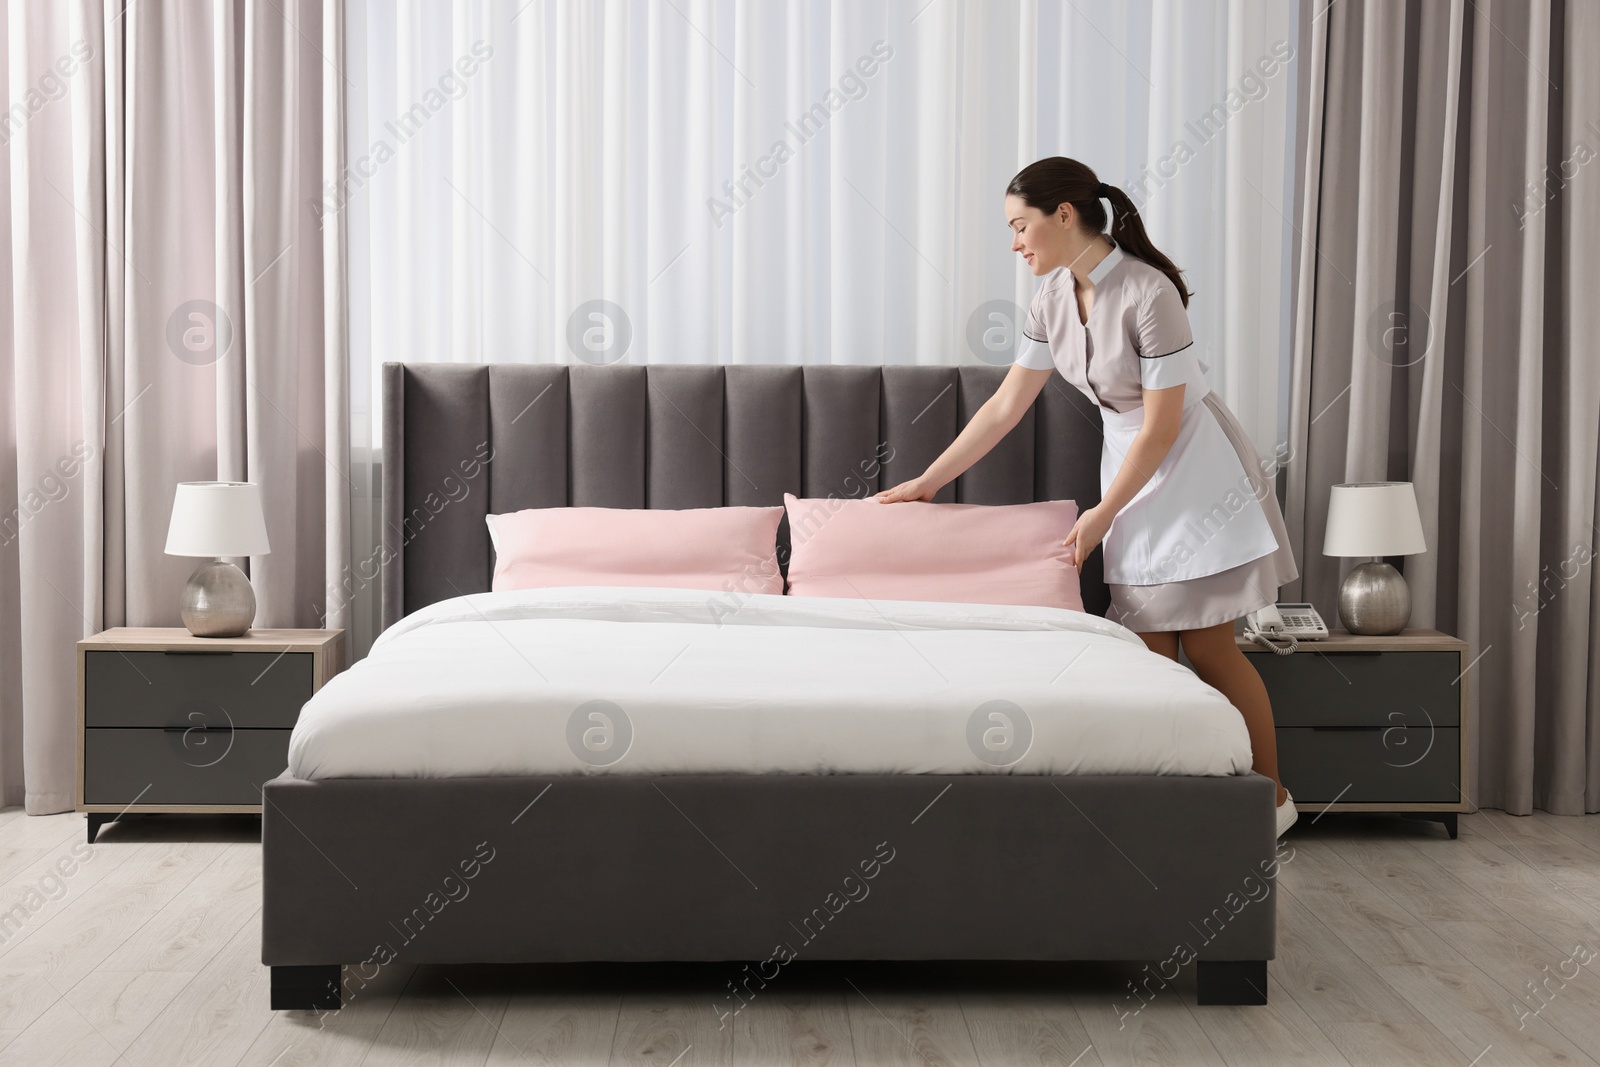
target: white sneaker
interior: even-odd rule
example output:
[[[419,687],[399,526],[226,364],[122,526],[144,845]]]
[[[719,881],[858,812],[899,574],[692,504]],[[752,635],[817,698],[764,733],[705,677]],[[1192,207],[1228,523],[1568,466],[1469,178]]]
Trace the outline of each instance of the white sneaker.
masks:
[[[1298,813],[1292,796],[1286,791],[1285,801],[1276,808],[1276,833],[1279,838],[1296,822]]]

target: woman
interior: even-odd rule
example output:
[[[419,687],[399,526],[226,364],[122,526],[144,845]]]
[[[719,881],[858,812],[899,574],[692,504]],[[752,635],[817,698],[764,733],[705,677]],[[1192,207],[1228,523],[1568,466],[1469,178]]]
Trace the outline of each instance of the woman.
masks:
[[[1101,466],[1102,501],[1081,514],[1065,540],[1079,566],[1101,541],[1111,604],[1106,617],[1136,631],[1151,650],[1175,660],[1181,647],[1201,679],[1224,694],[1239,710],[1248,728],[1256,771],[1279,782],[1271,705],[1261,678],[1234,642],[1236,619],[1274,601],[1278,587],[1298,576],[1282,517],[1257,455],[1239,424],[1206,382],[1186,316],[1189,293],[1178,268],[1149,241],[1134,205],[1123,190],[1100,182],[1089,166],[1056,156],[1037,161],[1014,176],[1006,191],[1005,214],[1016,251],[1044,281],[1033,300],[1018,357],[999,389],[923,475],[878,494],[879,501],[931,500],[937,491],[975,463],[1018,423],[1055,370],[1101,407],[1105,441]],[[1278,834],[1296,819],[1293,801],[1278,783]],[[1112,207],[1110,234],[1105,201]]]

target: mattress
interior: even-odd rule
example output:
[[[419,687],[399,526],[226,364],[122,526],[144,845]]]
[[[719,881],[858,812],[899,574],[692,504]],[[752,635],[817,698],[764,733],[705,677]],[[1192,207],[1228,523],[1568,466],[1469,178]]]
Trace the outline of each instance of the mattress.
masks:
[[[1216,776],[1249,773],[1252,755],[1243,719],[1221,693],[1201,682],[1188,668],[1149,651],[1132,631],[1089,613],[1044,607],[710,593],[650,587],[565,587],[464,596],[431,604],[384,631],[366,657],[325,684],[304,707],[291,737],[288,769],[295,778],[417,778],[602,774],[1146,774]]]

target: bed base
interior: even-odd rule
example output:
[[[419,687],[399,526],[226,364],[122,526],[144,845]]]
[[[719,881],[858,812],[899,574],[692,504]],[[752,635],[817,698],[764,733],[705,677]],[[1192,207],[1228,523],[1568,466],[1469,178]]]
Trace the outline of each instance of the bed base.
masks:
[[[271,967],[274,1009],[327,1009],[350,1000],[389,963],[435,964],[642,961],[730,961],[730,981],[777,980],[788,960],[1150,960],[1167,980],[1195,959],[1200,1003],[1265,1003],[1267,961],[1275,955],[1275,875],[1278,863],[1271,781],[1262,777],[975,775],[717,775],[456,779],[275,780],[264,787],[263,962]]]

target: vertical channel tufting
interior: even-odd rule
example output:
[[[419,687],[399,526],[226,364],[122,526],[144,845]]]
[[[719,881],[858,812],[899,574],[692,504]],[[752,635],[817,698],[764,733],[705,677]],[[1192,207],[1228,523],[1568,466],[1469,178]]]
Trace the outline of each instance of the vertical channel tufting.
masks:
[[[498,461],[491,464],[488,513],[497,514],[531,508],[564,506],[568,501],[569,381],[567,367],[555,364],[498,364],[489,366],[489,400],[491,443]]]
[[[641,508],[645,505],[645,467],[647,420],[647,368],[643,366],[604,366],[574,365],[569,369],[570,409],[570,506]]]
[[[883,371],[883,438],[887,445],[880,488],[888,488],[921,474],[955,438],[963,424],[958,422],[958,375],[955,367],[903,366],[884,366]],[[943,503],[956,501],[956,485],[952,483],[941,488],[933,501]]]
[[[489,544],[486,525],[489,440],[489,369],[487,365],[442,365],[429,368],[426,374],[407,373],[403,395],[405,513],[400,518],[403,549],[404,601],[407,613],[443,599],[489,589]]]
[[[802,497],[865,497],[879,490],[880,458],[886,448],[881,435],[880,416],[881,366],[816,365],[804,367],[803,442]]]
[[[725,503],[731,506],[782,506],[785,491],[799,493],[802,482],[803,457],[802,450],[803,371],[800,366],[738,365],[725,368],[726,429],[725,434]],[[781,517],[777,532],[777,556],[781,571],[786,575],[789,556],[789,532],[787,514]]]
[[[1098,458],[1102,447],[1101,417],[1096,404],[1057,375],[1051,375],[1035,404],[1035,499],[1040,500],[1074,499],[1081,513],[1099,502],[1101,495]],[[1098,547],[1085,562],[1079,579],[1085,610],[1103,616],[1109,606],[1109,592],[1103,580],[1103,551]]]
[[[723,503],[724,375],[721,365],[656,365],[648,367],[646,507],[675,509],[717,507]]]
[[[1090,465],[1083,462],[1084,456],[1099,456],[1102,440],[1101,420],[1097,407],[1078,390],[1056,376],[1047,381],[1036,403],[1035,478],[1034,493],[1037,500],[1073,499],[1084,510],[1098,503],[1101,493],[1098,463]]]
[[[987,454],[958,479],[957,497],[960,502],[991,505],[1030,502],[1034,500],[1035,405],[1009,433]],[[1008,372],[1007,368],[987,366],[964,366],[959,369],[959,424],[964,427],[980,407],[996,390]]]
[[[802,480],[802,368],[798,366],[739,365],[725,367],[725,504],[732,506],[780,506],[785,491],[798,493]]]
[[[382,409],[382,497],[380,517],[381,623],[385,629],[405,615],[404,588],[404,534],[403,519],[407,503],[404,490],[405,450],[405,421],[404,417],[406,365],[398,362],[385,362],[382,369],[383,386]],[[359,575],[352,575],[353,582]]]

